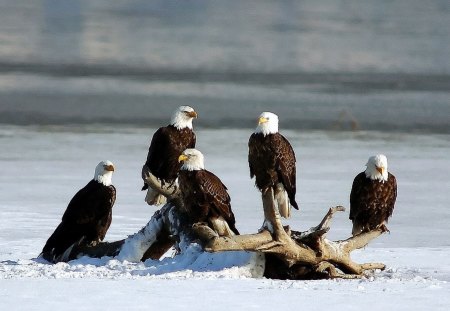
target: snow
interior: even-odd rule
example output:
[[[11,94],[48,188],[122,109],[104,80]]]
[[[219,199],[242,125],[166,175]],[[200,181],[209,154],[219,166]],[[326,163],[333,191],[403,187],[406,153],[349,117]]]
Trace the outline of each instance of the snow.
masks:
[[[162,218],[152,217],[150,221],[147,224],[144,229],[128,237],[127,238],[122,246],[120,251],[118,255],[116,256],[118,260],[125,261],[125,260],[134,262],[138,262],[143,256],[145,252],[157,239],[156,233],[160,231],[163,225]],[[170,208],[167,203],[161,210],[168,208]]]
[[[339,310],[447,310],[450,305],[450,249],[448,224],[450,213],[448,209],[450,182],[450,135],[388,134],[369,132],[307,132],[283,131],[281,122],[281,132],[289,138],[295,149],[298,161],[298,198],[301,212],[293,211],[291,219],[284,222],[297,230],[305,230],[318,224],[330,206],[341,205],[346,206],[353,177],[362,170],[369,156],[380,153],[387,155],[391,172],[397,176],[399,192],[396,208],[388,226],[391,232],[377,239],[364,249],[353,252],[353,259],[358,262],[384,262],[388,268],[362,280],[283,281],[260,278],[262,263],[258,255],[242,252],[211,254],[201,252],[199,244],[190,245],[181,256],[168,256],[160,261],[135,262],[131,251],[119,259],[106,257],[99,259],[83,257],[68,263],[49,264],[37,257],[48,237],[57,225],[68,202],[75,192],[89,181],[98,162],[105,159],[113,161],[117,167],[112,180],[118,191],[111,227],[105,238],[109,241],[121,239],[138,232],[149,220],[156,210],[144,202],[145,193],[141,191],[140,171],[145,159],[149,140],[155,129],[109,126],[91,126],[31,127],[0,126],[0,143],[3,147],[0,156],[1,215],[0,220],[0,310],[47,310],[53,308],[88,310],[101,307],[110,310],[127,310],[154,309],[169,310],[211,308],[215,310],[242,309],[272,309],[276,308],[313,310],[328,308]],[[243,233],[255,232],[261,227],[263,216],[260,195],[249,178],[246,154],[248,137],[254,130],[201,129],[197,130],[198,148],[204,153],[206,168],[216,173],[229,188],[238,228]],[[347,211],[335,214],[328,238],[332,240],[348,238],[351,228]]]

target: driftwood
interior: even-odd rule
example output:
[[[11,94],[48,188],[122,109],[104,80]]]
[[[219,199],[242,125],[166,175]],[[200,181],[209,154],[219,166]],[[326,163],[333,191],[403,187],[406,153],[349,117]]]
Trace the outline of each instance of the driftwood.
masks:
[[[168,187],[161,187],[158,179],[146,171],[146,182],[167,197],[168,201],[162,208],[155,213],[146,226],[137,233],[123,240],[112,242],[103,242],[93,246],[73,247],[68,260],[84,255],[92,257],[112,256],[122,260],[136,261],[149,259],[158,259],[169,249],[181,241],[188,243],[199,239],[205,251],[212,252],[235,251],[239,250],[264,253],[266,258],[265,277],[284,279],[345,278],[358,278],[364,276],[366,271],[372,271],[376,269],[384,269],[385,265],[381,263],[368,263],[360,264],[352,261],[350,254],[353,250],[365,247],[369,242],[382,234],[386,228],[381,228],[339,241],[331,241],[326,238],[326,234],[329,230],[333,215],[337,212],[346,210],[341,206],[330,208],[320,224],[305,232],[297,232],[283,226],[275,203],[273,190],[269,190],[262,194],[263,205],[265,218],[264,229],[258,233],[232,236],[220,236],[205,223],[199,223],[192,225],[187,222],[176,185]]]
[[[275,255],[276,257],[269,257],[284,263],[286,267],[280,273],[279,278],[302,278],[306,275],[315,275],[315,277],[331,277],[352,278],[361,277],[366,270],[385,269],[385,264],[377,263],[358,264],[351,260],[350,254],[353,250],[365,247],[371,240],[379,236],[384,232],[382,228],[361,234],[342,241],[331,241],[326,238],[326,234],[329,230],[332,217],[336,212],[346,210],[341,206],[331,208],[318,226],[312,228],[306,232],[296,232],[282,226],[280,216],[275,205],[273,191],[271,189],[262,194],[265,219],[268,228],[259,233],[229,237],[220,237],[208,227],[201,224],[195,224],[194,229],[203,242],[205,250],[213,252],[242,250],[249,251],[255,251]]]

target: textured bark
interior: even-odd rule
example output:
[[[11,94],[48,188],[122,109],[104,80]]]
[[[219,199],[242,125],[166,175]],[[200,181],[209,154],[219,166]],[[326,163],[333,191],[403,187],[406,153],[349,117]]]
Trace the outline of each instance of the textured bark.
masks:
[[[319,225],[305,232],[294,232],[282,226],[274,201],[273,191],[270,189],[263,194],[263,203],[267,226],[271,231],[265,230],[256,234],[252,234],[229,237],[220,237],[208,227],[201,224],[195,224],[194,230],[203,242],[205,250],[213,252],[242,250],[261,252],[274,255],[285,264],[285,269],[279,273],[280,278],[287,278],[290,274],[291,278],[301,278],[307,274],[315,275],[314,277],[326,275],[331,278],[337,277],[348,278],[361,277],[366,270],[384,269],[385,265],[380,263],[358,264],[351,260],[350,253],[354,250],[364,247],[372,240],[385,232],[382,228],[361,234],[342,241],[331,241],[325,238],[329,228],[334,212],[346,210],[342,207],[338,206],[330,209]],[[271,271],[272,277],[278,272]]]
[[[168,201],[173,200],[177,200],[179,196],[179,191],[178,186],[176,183],[172,184],[168,184],[162,185],[160,180],[150,172],[149,168],[145,165],[144,165],[141,173],[142,177],[145,181],[146,184],[150,187],[156,190],[163,195],[167,197]]]

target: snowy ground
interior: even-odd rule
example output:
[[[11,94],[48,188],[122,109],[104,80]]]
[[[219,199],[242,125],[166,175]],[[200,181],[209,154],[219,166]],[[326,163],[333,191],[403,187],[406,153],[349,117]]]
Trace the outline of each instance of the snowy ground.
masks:
[[[294,229],[305,230],[319,222],[329,206],[340,204],[348,207],[348,197],[353,177],[362,170],[369,155],[382,152],[388,156],[391,171],[398,177],[399,193],[395,213],[389,225],[391,233],[376,240],[366,249],[354,252],[354,259],[361,262],[372,261],[387,263],[388,268],[369,279],[357,280],[297,281],[278,281],[252,278],[252,270],[247,266],[240,266],[249,255],[238,253],[202,255],[193,247],[187,255],[142,263],[121,262],[111,258],[93,259],[83,258],[67,263],[51,265],[35,259],[46,240],[56,226],[69,200],[92,176],[95,165],[101,160],[110,159],[117,167],[113,180],[118,190],[112,225],[106,237],[110,241],[122,238],[139,230],[155,211],[143,203],[144,193],[139,191],[141,185],[140,170],[145,159],[149,139],[155,129],[120,127],[26,127],[0,126],[0,165],[2,172],[0,176],[0,310],[47,310],[51,308],[80,309],[106,308],[110,310],[161,309],[168,310],[210,308],[225,310],[230,308],[247,309],[299,308],[313,310],[330,307],[341,310],[365,309],[370,310],[447,310],[450,306],[450,248],[448,223],[450,216],[448,209],[450,182],[450,137],[446,135],[427,135],[333,132],[284,132],[294,145],[298,160],[298,197],[302,211],[294,213],[289,223]],[[249,178],[246,158],[248,137],[252,130],[212,130],[198,129],[198,147],[206,155],[206,166],[220,177],[229,188],[239,231],[246,233],[255,232],[261,224],[262,214],[259,195]],[[335,217],[329,237],[336,240],[348,237],[351,226],[346,212]]]

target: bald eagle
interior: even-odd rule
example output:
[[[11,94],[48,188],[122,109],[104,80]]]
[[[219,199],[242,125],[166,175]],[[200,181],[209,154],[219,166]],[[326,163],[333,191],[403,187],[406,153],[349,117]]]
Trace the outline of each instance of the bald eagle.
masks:
[[[290,204],[298,210],[298,205],[295,199],[296,191],[296,160],[294,151],[288,140],[278,132],[278,116],[270,112],[263,112],[260,116],[256,130],[250,137],[248,145],[249,149],[248,158],[251,178],[256,177],[256,185],[259,190],[264,192],[271,188],[273,188],[280,215],[285,218],[290,217]]]
[[[397,185],[395,176],[387,171],[387,159],[385,155],[380,154],[375,156],[370,157],[366,165],[367,167],[365,171],[358,174],[353,181],[350,197],[350,218],[353,223],[352,235],[356,235],[360,233],[376,229],[386,224],[393,212],[397,194]]]
[[[192,107],[186,106],[182,106],[177,109],[173,115],[169,125],[158,129],[153,136],[150,144],[146,161],[143,170],[142,176],[144,183],[142,190],[148,190],[145,200],[149,205],[160,205],[165,203],[166,199],[163,195],[150,187],[145,183],[146,175],[145,171],[148,169],[151,173],[161,181],[161,185],[167,184],[171,185],[176,181],[181,164],[178,161],[178,157],[186,148],[194,148],[196,143],[196,136],[193,130],[192,122],[194,118],[199,117]]]
[[[116,199],[116,188],[111,184],[112,174],[115,169],[113,163],[109,161],[102,161],[96,166],[94,177],[88,184],[76,193],[69,203],[62,217],[61,222],[47,241],[42,251],[41,256],[48,261],[53,262],[58,262],[62,260],[67,260],[73,245],[93,245],[103,240],[110,225],[112,220],[112,208]]]
[[[192,223],[201,222],[206,222],[221,236],[225,236],[238,235],[239,233],[235,226],[235,218],[231,209],[230,198],[226,187],[217,176],[204,168],[204,157],[202,153],[195,149],[186,149],[179,157],[179,161],[183,163],[179,175],[179,184],[182,201]]]

